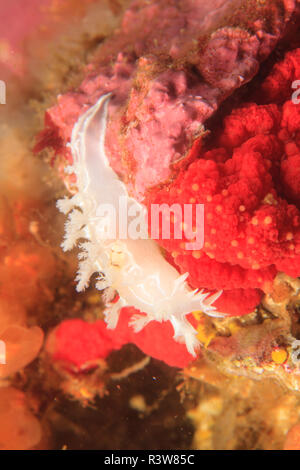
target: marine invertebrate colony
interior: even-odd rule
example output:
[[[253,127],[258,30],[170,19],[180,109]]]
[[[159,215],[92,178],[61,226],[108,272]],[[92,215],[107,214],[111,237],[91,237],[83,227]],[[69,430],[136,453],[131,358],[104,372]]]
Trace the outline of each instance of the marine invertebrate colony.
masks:
[[[174,263],[184,275],[188,271],[190,284],[195,288],[203,287],[216,290],[223,289],[225,294],[217,302],[218,307],[222,312],[238,315],[248,313],[258,304],[263,292],[268,292],[278,270],[296,277],[299,273],[298,252],[299,211],[296,205],[288,202],[297,202],[298,194],[297,179],[290,175],[291,168],[297,168],[298,150],[297,143],[291,144],[297,131],[298,107],[288,100],[284,103],[261,104],[251,103],[233,111],[224,121],[224,129],[219,131],[215,148],[199,151],[192,150],[194,162],[186,169],[182,169],[175,180],[161,189],[149,190],[146,196],[147,205],[164,203],[173,204],[200,203],[205,204],[205,245],[202,251],[187,251],[179,240],[160,240],[161,245],[171,254]],[[284,69],[291,60],[295,62],[294,70],[290,67],[290,78],[284,85],[283,96],[287,95],[292,82],[297,76],[298,50],[288,54],[285,60],[272,72],[278,74],[278,68]],[[142,311],[146,311],[144,305],[133,304]],[[266,88],[272,74],[261,87]],[[288,203],[283,197],[287,193]],[[124,195],[127,190],[122,186]]]
[[[205,204],[205,244],[203,250],[194,252],[187,251],[178,240],[160,240],[161,245],[172,255],[175,265],[183,272],[189,271],[191,286],[203,286],[209,289],[224,289],[224,293],[217,302],[218,309],[236,315],[248,314],[259,302],[263,292],[269,292],[276,274],[281,271],[295,278],[300,275],[300,223],[299,200],[300,189],[298,180],[299,166],[299,106],[291,101],[292,83],[300,74],[300,49],[288,53],[282,62],[277,64],[261,86],[265,93],[260,90],[251,97],[253,101],[233,110],[224,120],[220,129],[215,130],[213,144],[205,145],[196,155],[195,159],[186,170],[182,170],[174,181],[160,189],[151,191],[148,197],[150,203],[184,204],[191,201]],[[281,89],[275,98],[275,85]]]
[[[186,282],[188,272],[180,276],[174,267],[163,257],[154,241],[148,238],[145,217],[141,228],[141,238],[137,239],[127,238],[123,240],[111,239],[110,230],[119,218],[118,208],[121,197],[128,199],[129,213],[134,214],[140,213],[142,218],[146,216],[143,206],[128,196],[126,188],[112,169],[105,154],[104,142],[107,116],[107,105],[110,95],[104,95],[82,116],[74,127],[70,146],[73,157],[73,165],[67,168],[67,172],[75,172],[78,191],[71,199],[66,198],[58,201],[58,208],[65,213],[70,213],[66,226],[66,233],[63,245],[64,250],[72,249],[80,238],[85,238],[87,242],[81,243],[80,264],[77,278],[79,291],[86,287],[92,274],[98,273],[96,287],[101,290],[108,288],[115,289],[119,297],[118,301],[111,304],[106,311],[106,320],[109,328],[116,328],[121,307],[132,306],[143,313],[132,316],[130,323],[138,333],[151,320],[162,321],[171,321],[175,333],[174,338],[185,342],[189,352],[194,355],[198,345],[197,332],[185,318],[188,313],[199,309],[207,314],[218,316],[213,303],[219,296],[221,292],[209,297],[207,293],[190,290]]]
[[[120,30],[102,45],[93,62],[86,67],[86,77],[77,90],[58,97],[58,104],[46,111],[45,130],[40,134],[36,151],[48,146],[54,149],[59,170],[67,186],[72,189],[75,176],[62,174],[66,164],[73,164],[78,186],[82,175],[76,168],[76,156],[82,141],[73,128],[84,127],[85,112],[110,92],[112,97],[107,105],[107,126],[101,142],[110,167],[121,179],[124,184],[114,176],[113,181],[119,195],[128,194],[133,208],[158,203],[205,204],[205,244],[203,250],[187,251],[179,240],[158,240],[166,252],[167,264],[157,248],[153,251],[173,280],[178,276],[175,267],[183,274],[189,273],[188,283],[192,287],[224,292],[214,303],[220,312],[237,316],[249,313],[259,302],[264,292],[268,292],[278,270],[296,276],[298,272],[298,231],[297,184],[291,183],[290,166],[297,167],[298,157],[285,158],[297,142],[294,131],[288,131],[288,113],[297,114],[290,103],[276,102],[274,95],[267,104],[259,100],[259,92],[252,100],[229,114],[220,128],[214,131],[214,146],[206,140],[205,121],[215,112],[222,101],[243,84],[251,80],[258,71],[259,63],[267,57],[284,34],[286,25],[297,15],[297,2],[268,2],[267,6],[257,2],[248,2],[246,10],[230,17],[231,8],[240,2],[222,2],[210,5],[209,16],[203,1],[189,2],[186,7],[171,0],[163,11],[163,20],[166,27],[162,36],[154,24],[161,1],[146,2],[138,0],[126,11]],[[79,288],[83,287],[92,273],[104,270],[95,260],[100,257],[108,275],[97,280],[99,288],[113,285],[120,294],[120,299],[107,316],[112,327],[117,323],[117,311],[128,294],[121,278],[117,279],[118,289],[111,280],[120,269],[111,263],[112,258],[122,264],[128,253],[138,249],[139,241],[126,241],[110,246],[111,255],[92,252],[96,239],[92,245],[84,244]],[[72,236],[89,239],[91,235],[86,224],[96,224],[96,214],[78,210],[76,206],[82,209],[81,195],[85,196],[85,182],[71,202],[60,203],[60,208],[66,212],[72,208],[64,248],[72,248]],[[290,79],[278,86],[286,99],[291,80],[297,78],[297,51],[292,51],[282,66],[289,62]],[[154,315],[146,300],[134,302],[132,296],[125,304],[134,305],[152,319]],[[90,169],[90,174],[101,171],[101,157]],[[186,308],[180,305],[183,325],[193,332],[185,320]],[[270,88],[276,94],[274,83],[268,88],[268,78],[262,86],[263,94]],[[144,278],[148,276],[147,265],[149,254],[143,261],[145,265]],[[166,311],[166,306],[156,305],[156,312]],[[168,317],[160,313],[155,317],[161,321]],[[140,326],[148,319],[140,316],[138,320]],[[279,173],[288,182],[282,185]],[[115,200],[103,200],[114,205]],[[194,347],[191,342],[188,350],[193,351]],[[220,23],[220,16],[227,19]],[[199,23],[202,35],[199,39]]]

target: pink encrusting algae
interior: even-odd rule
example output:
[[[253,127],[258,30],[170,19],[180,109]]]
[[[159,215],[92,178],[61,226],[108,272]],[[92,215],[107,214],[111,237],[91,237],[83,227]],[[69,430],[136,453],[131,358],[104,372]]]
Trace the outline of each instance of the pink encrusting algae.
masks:
[[[104,94],[113,93],[108,108],[108,120],[105,147],[112,168],[122,177],[132,195],[142,200],[148,187],[166,181],[174,175],[174,169],[185,161],[195,139],[204,132],[203,124],[217,109],[221,102],[235,90],[252,79],[257,72],[260,64],[270,53],[297,12],[297,3],[292,1],[270,2],[266,5],[255,1],[247,3],[246,8],[241,0],[218,0],[210,3],[189,1],[184,2],[157,0],[150,3],[143,0],[133,1],[126,12],[119,30],[101,46],[94,60],[85,70],[86,77],[77,90],[58,96],[58,103],[46,112],[44,131],[40,134],[36,150],[51,146],[60,157],[61,167],[72,160],[70,150],[66,145],[70,140],[73,127],[80,116]],[[227,23],[238,21],[243,26],[235,27]]]

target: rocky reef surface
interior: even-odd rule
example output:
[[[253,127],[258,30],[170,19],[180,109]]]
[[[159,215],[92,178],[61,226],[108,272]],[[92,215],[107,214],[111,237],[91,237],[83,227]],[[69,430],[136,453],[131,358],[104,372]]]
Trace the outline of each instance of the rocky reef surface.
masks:
[[[0,448],[205,449],[299,449],[300,388],[299,351],[299,192],[299,105],[292,100],[293,84],[299,77],[299,1],[241,2],[237,1],[167,1],[101,2],[93,1],[84,7],[74,0],[73,7],[53,4],[42,29],[42,48],[35,38],[40,36],[31,24],[26,40],[30,53],[22,54],[17,37],[13,46],[22,59],[17,70],[2,52],[0,59],[7,61],[2,77],[11,79],[5,118],[1,121],[0,276],[0,338],[6,345],[6,364],[0,364],[0,415],[8,431],[0,437]],[[132,307],[123,308],[116,330],[107,330],[103,315],[105,298],[92,287],[80,294],[75,292],[76,255],[63,253],[60,248],[64,222],[54,205],[66,191],[57,174],[71,193],[76,193],[76,179],[63,171],[73,161],[68,145],[75,122],[100,96],[111,91],[105,147],[112,168],[126,185],[129,194],[147,206],[156,203],[200,203],[205,205],[205,244],[201,250],[186,251],[178,240],[157,240],[166,259],[180,272],[189,272],[189,286],[224,292],[216,302],[219,311],[230,314],[220,320],[195,311],[188,316],[202,345],[196,359],[186,351],[185,345],[174,341],[170,322],[151,322],[137,334],[127,323],[138,312]],[[42,59],[45,46],[51,60]]]

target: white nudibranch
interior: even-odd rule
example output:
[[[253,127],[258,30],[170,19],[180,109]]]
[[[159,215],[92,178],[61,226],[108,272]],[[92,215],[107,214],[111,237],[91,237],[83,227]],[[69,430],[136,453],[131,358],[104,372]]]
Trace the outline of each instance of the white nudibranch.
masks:
[[[96,287],[100,290],[108,288],[117,292],[119,298],[118,302],[108,304],[105,313],[105,319],[109,328],[115,328],[118,321],[120,309],[125,306],[131,306],[143,313],[133,316],[130,323],[137,333],[151,321],[170,321],[174,329],[174,339],[180,342],[185,342],[188,351],[195,356],[195,351],[199,345],[197,338],[197,332],[186,318],[187,314],[198,310],[212,316],[221,316],[212,304],[220,296],[221,292],[210,296],[202,291],[192,291],[186,283],[188,273],[181,275],[164,258],[157,244],[147,236],[146,208],[128,195],[127,188],[110,166],[105,150],[105,136],[108,104],[111,94],[106,94],[101,97],[96,104],[87,110],[79,119],[73,129],[70,146],[73,158],[73,165],[65,170],[76,175],[77,193],[72,197],[59,200],[56,205],[62,213],[69,214],[65,227],[65,237],[62,246],[65,251],[70,250],[79,243],[79,268],[76,279],[78,291],[83,291],[88,286],[91,276],[96,273]],[[120,239],[108,237],[109,228],[114,226],[119,219],[120,199],[126,200],[129,215],[142,214],[141,231],[144,238],[135,239],[131,238]]]

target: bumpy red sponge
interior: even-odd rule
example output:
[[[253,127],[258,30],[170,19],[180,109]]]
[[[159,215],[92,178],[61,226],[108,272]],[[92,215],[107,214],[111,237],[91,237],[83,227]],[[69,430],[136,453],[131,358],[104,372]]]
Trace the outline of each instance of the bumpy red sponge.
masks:
[[[186,242],[192,241],[183,236],[183,240],[163,239],[161,232],[159,242],[166,250],[181,273],[189,272],[188,281],[194,288],[223,289],[224,293],[216,304],[221,311],[234,315],[241,315],[251,312],[258,303],[263,292],[268,291],[277,272],[282,271],[294,277],[300,276],[300,213],[298,207],[300,199],[300,106],[289,100],[282,104],[266,104],[249,103],[237,109],[224,119],[222,129],[215,133],[214,146],[201,151],[187,169],[180,172],[176,180],[160,189],[148,192],[147,203],[150,213],[152,204],[181,204],[183,214],[184,204],[204,204],[204,247],[200,250],[186,250]],[[262,87],[273,86],[270,92],[275,93],[273,81],[267,80]],[[284,62],[276,67],[276,74],[287,66]],[[291,77],[283,82],[284,87],[290,86]],[[285,60],[290,62],[294,54],[290,53]],[[194,209],[193,227],[197,226]],[[299,51],[294,51],[295,56],[299,57]],[[287,90],[283,88],[283,94],[287,96]],[[171,226],[177,223],[171,218]]]
[[[67,367],[73,365],[79,369],[89,367],[99,358],[104,359],[114,350],[120,349],[125,344],[132,343],[139,347],[144,353],[162,361],[173,367],[183,368],[195,358],[187,352],[186,345],[177,343],[173,338],[174,332],[170,322],[159,323],[154,321],[149,323],[141,332],[135,333],[131,327],[128,327],[128,323],[132,315],[138,312],[132,308],[123,308],[120,317],[120,319],[115,330],[108,330],[104,321],[100,320],[93,323],[89,323],[79,319],[74,319],[63,321],[51,334],[48,339],[46,347],[47,351],[51,354],[53,360],[63,361]]]

